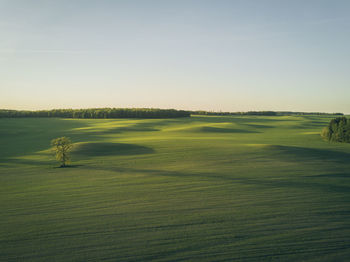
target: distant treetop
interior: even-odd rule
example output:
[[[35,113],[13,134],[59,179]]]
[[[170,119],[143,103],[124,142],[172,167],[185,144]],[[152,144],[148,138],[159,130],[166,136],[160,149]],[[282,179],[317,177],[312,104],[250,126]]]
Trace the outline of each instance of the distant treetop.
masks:
[[[189,117],[191,113],[189,111],[170,109],[139,108],[93,108],[89,109],[57,109],[49,110],[27,111],[12,110],[0,109],[0,117],[12,118],[21,117],[49,117],[72,118],[168,118],[185,117]]]

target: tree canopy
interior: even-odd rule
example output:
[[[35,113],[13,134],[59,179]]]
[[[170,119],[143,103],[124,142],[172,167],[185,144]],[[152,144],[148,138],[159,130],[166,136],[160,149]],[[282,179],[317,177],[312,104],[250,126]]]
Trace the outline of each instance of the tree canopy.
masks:
[[[338,142],[350,142],[350,120],[345,117],[337,117],[339,118],[332,119],[328,125],[328,126],[323,129],[321,135],[323,138],[329,141]]]
[[[70,159],[70,157],[69,153],[73,146],[71,141],[69,138],[65,137],[62,137],[54,139],[51,142],[51,144],[55,153],[56,160],[60,162],[61,163],[61,167],[65,167],[67,163]]]

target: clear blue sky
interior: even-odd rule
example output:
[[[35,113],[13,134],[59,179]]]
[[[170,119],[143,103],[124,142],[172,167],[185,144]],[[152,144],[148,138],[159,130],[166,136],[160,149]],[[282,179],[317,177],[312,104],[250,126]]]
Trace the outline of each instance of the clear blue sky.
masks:
[[[233,0],[229,1],[221,0],[171,0],[111,1],[105,0],[0,0],[0,108],[21,109],[75,108],[98,107],[146,107],[232,111],[269,110],[340,112],[350,113],[350,1],[330,0]]]

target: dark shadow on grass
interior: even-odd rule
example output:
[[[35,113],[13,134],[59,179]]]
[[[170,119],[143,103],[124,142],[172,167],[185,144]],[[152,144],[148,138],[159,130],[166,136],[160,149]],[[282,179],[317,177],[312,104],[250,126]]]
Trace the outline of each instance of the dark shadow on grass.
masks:
[[[64,169],[67,168],[76,168],[81,167],[84,165],[73,164],[69,164],[71,165],[61,166],[57,166],[53,168],[57,168]]]
[[[70,119],[50,118],[14,118],[12,119],[1,119],[1,125],[5,127],[0,129],[0,143],[1,147],[0,152],[0,158],[6,158],[19,157],[25,155],[33,154],[33,153],[47,149],[50,145],[51,140],[55,138],[65,136],[70,137],[72,141],[76,142],[80,141],[81,134],[74,131],[73,129],[87,127],[88,125],[83,121]],[[90,139],[90,136],[85,136],[84,139]]]
[[[125,126],[116,126],[111,128],[99,130],[97,126],[96,130],[93,129],[89,130],[80,130],[77,132],[81,133],[88,134],[96,137],[106,135],[116,134],[120,134],[128,132],[153,132],[160,131],[161,126],[166,126],[170,124],[173,124],[185,122],[184,120],[180,119],[174,119],[158,121],[155,121],[155,119],[151,119],[150,122],[146,122],[145,123],[143,119],[139,119],[140,123],[136,123]],[[191,120],[190,117],[189,120]],[[189,119],[184,119],[187,120]]]
[[[157,175],[177,177],[195,179],[193,178],[201,179],[205,178],[206,179],[223,180],[227,182],[237,183],[255,186],[261,187],[276,188],[288,188],[293,189],[295,188],[305,190],[312,190],[328,192],[350,192],[350,187],[345,185],[340,185],[328,183],[324,183],[312,180],[312,181],[305,180],[283,179],[279,180],[275,179],[256,179],[252,178],[232,177],[228,175],[211,173],[202,173],[194,174],[170,171],[149,170],[148,172]]]
[[[158,131],[160,130],[155,128],[149,127],[141,127],[137,125],[133,125],[135,126],[119,127],[118,127],[102,131],[98,131],[94,133],[105,134],[116,134],[126,132],[151,132]]]
[[[105,143],[93,142],[91,143],[85,143],[79,144],[71,151],[72,157],[72,163],[76,159],[80,160],[85,157],[104,156],[113,156],[134,155],[147,154],[154,153],[154,149],[144,146],[134,144],[118,143]],[[52,160],[46,160],[42,161],[34,160],[23,159],[13,158],[2,158],[0,161],[2,166],[6,166],[10,167],[16,165],[16,164],[20,165],[43,166],[48,166],[57,165],[53,168],[75,168],[82,167],[82,165],[74,164],[70,164],[64,167],[59,166],[56,161]]]
[[[350,173],[329,173],[325,174],[322,174],[310,176],[305,176],[303,177],[312,178],[350,178]]]
[[[204,116],[196,115],[191,118],[193,118],[197,120],[203,120],[203,122],[231,122],[237,120],[237,121],[248,122],[269,122],[290,121],[296,121],[292,119],[287,119],[282,116],[252,116],[254,115],[248,116],[249,115],[241,116],[234,115],[232,116]]]
[[[328,161],[346,164],[348,164],[350,160],[350,154],[345,152],[335,151],[323,149],[309,148],[303,147],[289,146],[273,145],[268,147],[269,150],[274,152],[278,158],[289,161]]]
[[[327,124],[321,124],[311,123],[307,123],[305,124],[301,124],[293,126],[288,127],[288,128],[295,129],[313,129],[317,128],[320,129],[320,133],[323,127],[327,126]]]
[[[211,181],[223,181],[226,183],[235,183],[259,187],[274,188],[282,188],[294,190],[296,189],[312,191],[327,192],[335,192],[339,193],[350,192],[350,186],[331,183],[326,183],[320,179],[321,180],[305,178],[303,180],[302,177],[286,179],[272,179],[266,178],[262,179],[252,178],[236,177],[230,174],[214,173],[204,172],[192,173],[179,171],[175,171],[151,169],[140,169],[116,167],[90,166],[85,168],[100,170],[105,170],[126,173],[140,173],[155,176],[172,177],[183,181],[187,180],[191,181],[198,180],[202,181],[206,180]]]
[[[201,127],[200,130],[202,132],[222,133],[259,133],[261,132],[254,131],[243,129],[236,129],[228,128],[210,127]]]
[[[75,168],[81,167],[84,165],[76,164],[71,164],[64,166],[65,167],[60,166],[58,162],[54,160],[48,160],[50,161],[44,160],[46,161],[31,160],[23,159],[10,158],[6,159],[2,159],[1,161],[2,161],[6,164],[2,164],[2,166],[10,167],[14,167],[16,165],[21,165],[40,166],[42,167],[43,166],[51,167],[56,169]]]
[[[260,124],[243,124],[249,127],[256,128],[275,128],[275,126],[272,126]]]
[[[149,154],[155,152],[152,148],[134,144],[120,143],[108,143],[95,142],[91,143],[83,143],[76,146],[72,151],[72,155],[83,156],[109,156],[126,155]]]

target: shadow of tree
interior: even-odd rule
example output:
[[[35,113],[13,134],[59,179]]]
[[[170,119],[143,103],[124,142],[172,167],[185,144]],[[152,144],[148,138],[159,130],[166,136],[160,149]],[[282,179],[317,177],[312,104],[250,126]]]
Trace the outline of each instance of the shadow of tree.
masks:
[[[95,142],[90,143],[83,143],[76,145],[72,151],[72,155],[81,156],[106,156],[127,155],[146,154],[154,153],[154,149],[144,146],[134,144],[120,143],[113,143]]]
[[[15,119],[2,119],[2,124],[4,127],[0,129],[0,143],[1,147],[0,154],[0,158],[7,158],[26,155],[47,149],[52,139],[64,136],[70,137],[75,142],[81,141],[81,135],[71,130],[88,126],[84,121],[70,119],[50,118],[23,118],[19,119],[13,118]],[[89,137],[84,137],[84,139],[89,139]]]

